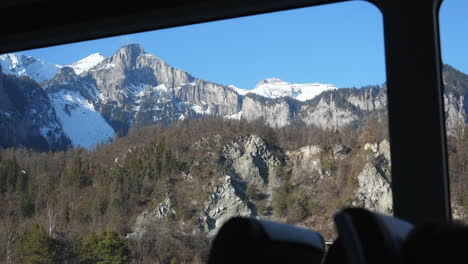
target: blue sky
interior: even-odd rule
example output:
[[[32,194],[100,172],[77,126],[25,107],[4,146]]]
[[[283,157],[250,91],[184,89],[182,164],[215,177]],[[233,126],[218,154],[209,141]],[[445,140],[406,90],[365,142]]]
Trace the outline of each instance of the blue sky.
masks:
[[[123,45],[130,43],[140,43],[146,51],[160,57],[173,66],[186,71],[197,77],[227,85],[231,84],[244,89],[251,89],[263,78],[276,77],[292,83],[320,82],[333,84],[339,87],[357,87],[370,84],[382,84],[385,80],[384,49],[382,15],[375,6],[362,1],[348,2],[272,13],[141,33],[21,52],[51,62],[63,65],[70,64],[92,53],[98,52],[106,56],[110,56]],[[468,28],[468,19],[464,18],[468,9],[467,0],[447,0],[441,11],[441,24],[444,61],[463,71],[468,73],[468,61],[466,56],[460,56],[459,51],[468,46],[468,34],[462,30]]]

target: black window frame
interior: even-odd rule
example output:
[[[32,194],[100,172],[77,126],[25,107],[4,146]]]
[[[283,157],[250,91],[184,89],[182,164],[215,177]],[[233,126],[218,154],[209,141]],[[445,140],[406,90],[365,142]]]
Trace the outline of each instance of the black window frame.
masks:
[[[394,215],[412,222],[436,221],[451,222],[451,215],[446,138],[438,16],[441,0],[410,1],[406,0],[368,0],[381,10],[383,16],[388,94],[389,125],[391,153]],[[0,54],[22,50],[44,47],[100,38],[231,18],[310,6],[341,2],[333,0],[196,0],[148,1],[134,0],[123,5],[118,2],[105,0],[99,1],[83,0],[76,4],[65,1],[51,0],[10,0],[0,2],[1,17],[0,15]],[[21,18],[32,23],[14,23]]]

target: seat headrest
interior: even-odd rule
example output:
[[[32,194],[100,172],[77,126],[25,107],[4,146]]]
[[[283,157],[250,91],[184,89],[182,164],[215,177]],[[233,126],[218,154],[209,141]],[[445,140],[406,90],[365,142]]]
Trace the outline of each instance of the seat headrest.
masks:
[[[403,259],[402,263],[458,263],[463,262],[464,258],[466,262],[466,252],[468,248],[468,227],[461,224],[453,223],[449,224],[443,223],[426,223],[418,226],[409,234],[402,251]]]
[[[348,260],[348,263],[357,264],[393,263],[399,259],[401,255],[401,250],[405,240],[408,235],[413,228],[413,225],[398,218],[384,215],[359,208],[347,208],[335,215],[334,220],[342,246],[345,255]]]
[[[209,257],[208,264],[255,263],[321,263],[324,254],[325,248],[323,240],[320,234],[311,230],[294,226],[267,221],[236,217],[226,222],[221,228],[212,243]]]

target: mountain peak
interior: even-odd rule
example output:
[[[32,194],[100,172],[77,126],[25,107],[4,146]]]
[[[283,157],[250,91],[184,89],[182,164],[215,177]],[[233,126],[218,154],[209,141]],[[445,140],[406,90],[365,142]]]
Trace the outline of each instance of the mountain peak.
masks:
[[[94,53],[76,62],[71,65],[68,66],[72,68],[73,68],[76,74],[80,74],[87,71],[91,68],[103,61],[105,57],[99,53]]]
[[[135,66],[138,57],[143,54],[147,54],[146,53],[141,45],[137,43],[132,43],[134,44],[129,44],[122,47],[112,56],[109,62],[113,64],[116,64],[121,66],[122,67],[129,67],[131,68]]]
[[[146,53],[143,48],[139,43],[130,43],[132,44],[128,44],[120,48],[117,52],[118,53],[130,54],[139,56],[138,55]]]
[[[1,64],[3,73],[8,74],[19,76],[28,76],[38,82],[41,82],[45,80],[48,80],[55,76],[55,74],[61,66],[50,63],[30,56],[19,54],[6,54],[0,55],[0,64]]]
[[[331,90],[338,89],[334,86],[329,84],[313,83],[299,84],[289,83],[282,80],[278,78],[268,78],[259,82],[254,89],[249,91],[249,92],[258,94],[262,96],[270,98],[289,97],[302,101],[305,101],[313,98],[322,92],[327,90]]]
[[[255,86],[258,87],[262,85],[268,84],[272,84],[287,83],[282,80],[278,78],[267,78],[262,80]]]

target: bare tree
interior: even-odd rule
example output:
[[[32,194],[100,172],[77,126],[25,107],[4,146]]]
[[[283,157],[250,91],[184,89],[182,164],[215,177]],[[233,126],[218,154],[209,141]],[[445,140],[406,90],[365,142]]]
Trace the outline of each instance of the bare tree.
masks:
[[[52,208],[49,208],[48,211],[48,233],[49,237],[54,238],[57,221],[56,220],[56,216],[57,216],[55,212],[54,212]]]
[[[1,238],[0,236],[2,246],[5,250],[5,260],[6,264],[10,264],[14,263],[14,259],[16,254],[17,245],[19,238],[19,236],[12,222],[8,222],[5,227],[5,229]]]

